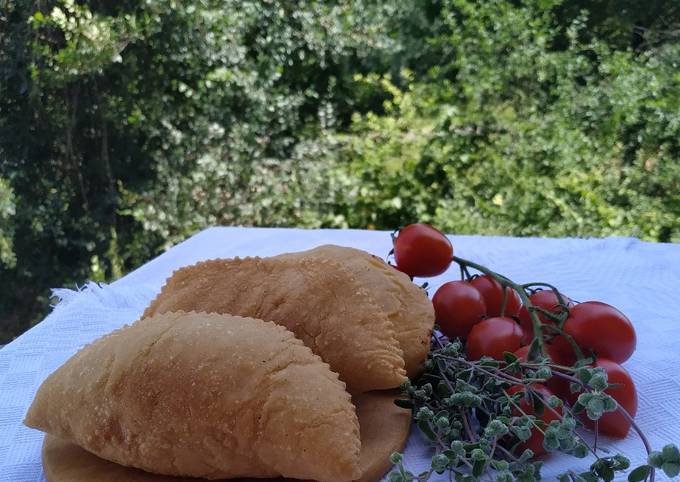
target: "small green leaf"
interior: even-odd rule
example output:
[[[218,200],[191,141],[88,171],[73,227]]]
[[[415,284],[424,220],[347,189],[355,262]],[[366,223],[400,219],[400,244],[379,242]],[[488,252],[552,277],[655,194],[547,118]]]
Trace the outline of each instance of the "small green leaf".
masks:
[[[655,451],[649,455],[648,460],[649,465],[650,465],[655,468],[661,468],[661,467],[664,462],[664,458],[661,452]]]
[[[626,457],[621,454],[616,455],[612,457],[613,464],[613,468],[616,470],[625,470],[629,468],[630,466],[630,460]]]
[[[601,478],[606,482],[610,482],[615,479],[615,474],[614,470],[609,467],[602,467],[598,473]]]
[[[586,384],[588,384],[592,377],[592,371],[591,369],[586,367],[582,367],[582,368],[577,369],[575,373],[576,377],[582,382]]]
[[[437,394],[440,398],[444,398],[450,396],[452,392],[447,383],[446,384],[443,380],[438,383],[436,390]]]
[[[606,376],[602,376],[601,374],[598,374],[591,377],[589,384],[594,390],[602,391],[606,389],[607,387],[607,380]]]
[[[629,473],[628,478],[628,482],[640,482],[647,478],[648,475],[651,468],[649,465],[643,465],[638,467]]]
[[[529,460],[534,457],[534,452],[530,449],[525,449],[522,453],[519,458],[519,462],[525,462]]]
[[[605,405],[603,400],[599,397],[594,397],[590,400],[586,406],[586,410],[588,418],[592,420],[596,420],[600,418],[604,411]]]
[[[515,480],[512,474],[509,470],[498,470],[496,474],[496,482],[512,482]]]
[[[396,472],[391,472],[388,477],[388,481],[391,482],[405,482],[403,477],[401,473],[394,471]]]
[[[480,477],[482,474],[486,465],[486,460],[475,460],[473,464],[472,473],[473,477]]]
[[[585,444],[581,443],[577,443],[571,453],[574,457],[579,458],[585,458],[588,454],[589,453],[588,448]]]
[[[680,452],[677,447],[673,444],[668,444],[663,447],[661,452],[663,457],[666,462],[676,462],[680,463]]]
[[[564,438],[559,437],[560,449],[561,450],[565,452],[568,453],[573,450],[576,446],[576,438],[571,436],[570,437]]]
[[[546,451],[552,451],[556,450],[560,448],[560,442],[557,437],[555,432],[546,432],[546,434],[543,441],[543,445]]]
[[[563,439],[571,436],[576,427],[576,421],[573,417],[565,416],[561,423],[559,423],[558,428],[558,438]]]
[[[396,406],[406,409],[413,409],[414,405],[413,401],[405,399],[396,399],[394,402]]]
[[[665,462],[661,467],[661,468],[666,475],[671,478],[676,477],[680,472],[680,465],[679,463],[671,462]]]
[[[442,429],[448,427],[449,427],[449,419],[444,416],[440,416],[435,419],[435,424],[438,428]]]
[[[502,436],[508,433],[508,427],[498,419],[492,419],[487,425],[484,430],[484,435],[489,438],[497,438]]]
[[[513,353],[509,352],[503,352],[503,357],[506,363],[509,365],[517,361],[518,357]]]
[[[416,420],[422,421],[426,421],[430,420],[434,418],[434,413],[430,408],[426,407],[421,407],[423,408],[419,409],[416,415]]]
[[[480,461],[485,461],[487,460],[487,456],[484,452],[484,451],[478,448],[475,449],[471,451],[470,458],[473,460],[477,461],[482,460]]]
[[[418,420],[417,425],[421,432],[429,441],[433,442],[437,439],[436,435],[433,431],[428,422],[423,420]]]
[[[563,405],[563,401],[558,397],[554,395],[551,395],[549,399],[548,397],[547,403],[549,407],[554,408],[554,409],[562,406]]]
[[[461,457],[465,455],[466,451],[463,442],[459,440],[455,440],[450,443],[451,450],[457,455],[455,456]]]
[[[458,454],[452,450],[448,449],[447,450],[443,450],[442,453],[448,457],[449,459],[454,461],[458,459]]]
[[[480,361],[480,366],[485,367],[492,368],[496,368],[500,367],[500,361],[489,358],[483,357]]]
[[[512,428],[512,432],[522,441],[524,441],[528,440],[531,436],[531,431],[528,427],[513,426]]]
[[[584,405],[577,401],[572,407],[572,411],[574,414],[578,414],[582,412],[585,409]]]
[[[433,457],[431,461],[431,467],[436,473],[441,474],[446,470],[448,465],[452,461],[444,454],[438,454]]]
[[[540,379],[547,380],[551,378],[552,376],[552,371],[549,367],[545,366],[540,368],[535,372],[535,377]]]
[[[605,395],[603,399],[604,403],[604,411],[607,412],[611,412],[616,410],[618,406],[618,405],[614,398],[608,395]]]
[[[583,472],[578,475],[582,478],[583,482],[598,482],[598,478],[597,475],[596,475],[591,472]]]

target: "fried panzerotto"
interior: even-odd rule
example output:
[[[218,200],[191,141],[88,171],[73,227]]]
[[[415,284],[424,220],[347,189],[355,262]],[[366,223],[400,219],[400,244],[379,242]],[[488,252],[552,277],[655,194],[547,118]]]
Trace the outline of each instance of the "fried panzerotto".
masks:
[[[313,249],[296,253],[281,254],[279,258],[304,259],[330,259],[341,263],[352,271],[364,289],[371,292],[374,298],[385,312],[393,325],[395,336],[403,352],[406,370],[409,377],[413,378],[419,374],[426,359],[435,318],[432,304],[424,290],[414,284],[407,275],[390,266],[379,258],[359,249],[334,245],[323,245]]]
[[[356,412],[344,385],[325,363],[284,327],[257,319],[215,314],[181,312],[155,315],[118,330],[85,347],[47,378],[39,390],[25,420],[27,425],[72,442],[105,459],[153,473],[214,479],[241,477],[284,477],[334,482],[347,482],[359,478],[360,437]]]
[[[339,262],[331,259],[303,259],[279,257],[271,258],[220,259],[201,262],[178,270],[169,278],[159,294],[144,313],[145,317],[172,311],[201,311],[248,316],[276,322],[289,329],[338,373],[350,391],[356,393],[371,390],[398,387],[405,379],[403,353],[395,336],[393,323],[357,274]]]

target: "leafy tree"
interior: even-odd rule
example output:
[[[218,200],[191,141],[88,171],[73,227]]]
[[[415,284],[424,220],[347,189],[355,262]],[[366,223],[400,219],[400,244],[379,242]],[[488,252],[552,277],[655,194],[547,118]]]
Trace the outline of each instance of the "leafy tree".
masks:
[[[12,217],[17,264],[0,268],[3,281],[16,288],[0,296],[0,318],[11,334],[22,321],[37,318],[36,306],[46,306],[48,288],[87,279],[110,279],[137,265],[196,230],[215,223],[320,225],[326,222],[320,210],[333,201],[320,186],[331,189],[316,158],[328,143],[324,134],[348,121],[352,112],[381,104],[372,97],[353,99],[353,72],[370,69],[370,62],[393,43],[381,30],[384,7],[368,2],[211,1],[79,2],[68,0],[41,2],[37,11],[34,2],[10,0],[2,10],[0,38],[0,90],[0,176],[6,177],[17,197],[16,214]],[[21,303],[38,298],[38,304]]]
[[[46,312],[50,287],[117,277],[201,228],[216,224],[390,228],[416,220],[430,221],[449,231],[528,235],[633,235],[654,241],[680,240],[678,49],[679,8],[671,1],[496,0],[318,1],[150,0],[143,2],[103,0],[0,0],[0,278],[6,288],[0,294],[0,342],[9,339]]]
[[[587,23],[586,13],[560,28],[555,8],[561,2],[515,2],[497,0],[482,3],[465,0],[448,2],[442,13],[448,28],[449,63],[446,70],[433,65],[424,81],[408,81],[406,89],[397,89],[386,76],[377,80],[394,93],[386,104],[386,115],[369,114],[355,118],[354,133],[346,138],[346,157],[351,164],[350,171],[367,186],[345,204],[355,224],[398,225],[421,219],[453,232],[526,235],[586,236],[591,235],[632,235],[655,241],[680,241],[680,175],[678,135],[678,67],[661,59],[671,59],[679,46],[672,42],[641,52],[616,48],[583,32]],[[569,42],[563,49],[554,47],[565,36]]]

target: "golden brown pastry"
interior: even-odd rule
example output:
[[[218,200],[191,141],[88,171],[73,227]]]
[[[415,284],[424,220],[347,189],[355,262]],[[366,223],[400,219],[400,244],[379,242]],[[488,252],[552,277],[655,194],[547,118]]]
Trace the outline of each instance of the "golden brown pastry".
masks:
[[[413,283],[407,275],[390,266],[379,258],[359,249],[334,245],[323,245],[310,250],[296,253],[288,253],[278,256],[302,259],[306,258],[317,259],[331,259],[341,263],[353,272],[363,288],[370,292],[393,324],[395,336],[403,352],[407,374],[411,379],[420,373],[428,353],[431,334],[435,319],[434,308],[425,291]]]
[[[334,482],[351,481],[360,477],[359,459],[360,447],[359,428],[355,411],[344,385],[325,363],[283,327],[257,319],[202,313],[169,313],[144,319],[104,337],[85,347],[49,377],[40,388],[25,420],[26,425],[74,442],[104,459],[156,473],[214,479],[240,477],[285,477]]]
[[[395,406],[394,400],[399,397],[399,390],[365,392],[354,398],[361,431],[361,445],[360,464],[362,475],[356,482],[378,482],[392,466],[389,461],[389,455],[394,452],[400,452],[404,448],[411,423],[411,412]],[[200,479],[152,474],[104,460],[95,456],[70,442],[48,435],[44,441],[42,453],[43,471],[48,482],[200,482]],[[256,482],[257,479],[243,478],[241,479],[228,479],[234,482]],[[296,482],[296,479],[278,478],[275,482]]]
[[[205,261],[176,271],[167,281],[161,292],[146,310],[144,316],[174,311],[203,311],[248,316],[273,321],[288,328],[336,371],[347,384],[350,391],[357,392],[398,387],[405,379],[404,362],[401,348],[395,338],[392,322],[364,286],[358,276],[340,263],[328,259],[256,258]]]

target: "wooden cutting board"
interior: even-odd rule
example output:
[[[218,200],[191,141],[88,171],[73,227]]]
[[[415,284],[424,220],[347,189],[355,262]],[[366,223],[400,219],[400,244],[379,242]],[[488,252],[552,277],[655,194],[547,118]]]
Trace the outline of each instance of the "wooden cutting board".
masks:
[[[378,482],[390,467],[388,456],[395,451],[401,451],[407,439],[411,424],[411,412],[394,405],[394,400],[398,395],[398,391],[379,391],[355,396],[354,400],[360,425],[362,446],[360,463],[363,474],[359,482]],[[69,442],[47,435],[43,444],[42,457],[45,475],[48,482],[200,482],[206,479],[165,476],[152,474],[136,469],[127,467],[102,459]],[[254,481],[263,482],[268,479],[250,479]],[[285,479],[274,479],[278,482],[285,482]],[[249,479],[239,479],[241,482],[245,482]]]

